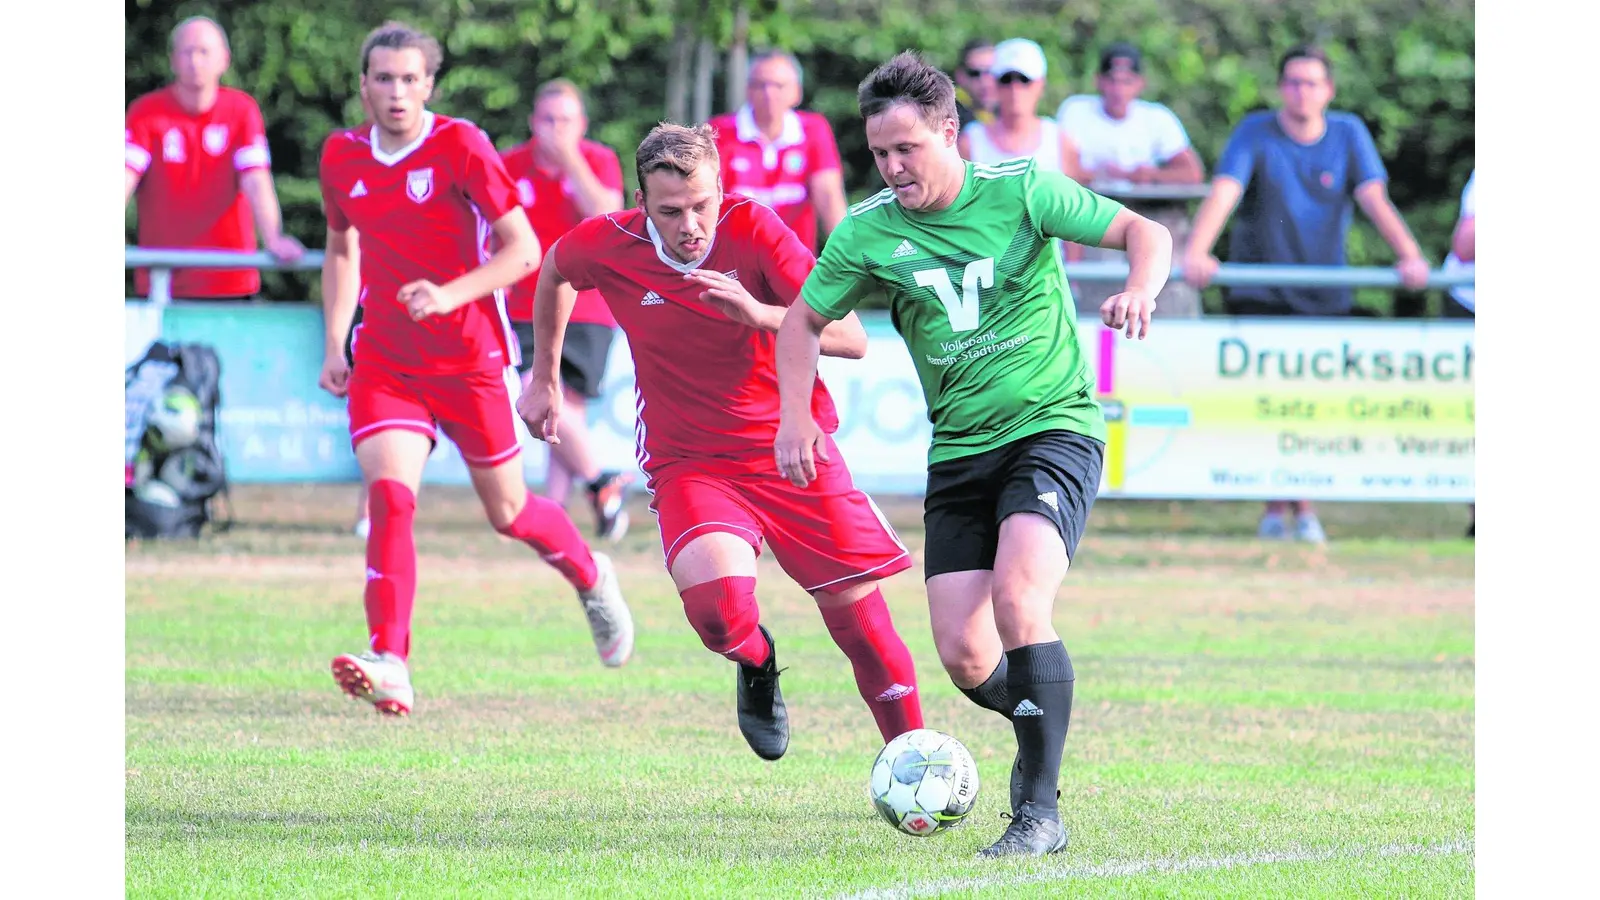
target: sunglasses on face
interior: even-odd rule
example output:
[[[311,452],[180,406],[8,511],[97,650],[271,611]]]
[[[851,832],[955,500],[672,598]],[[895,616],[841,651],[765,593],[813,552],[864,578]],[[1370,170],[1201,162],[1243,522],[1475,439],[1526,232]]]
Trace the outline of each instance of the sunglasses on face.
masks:
[[[965,75],[969,78],[975,79],[980,77],[984,74],[986,70],[980,68],[976,68],[968,66],[963,69]]]
[[[1025,86],[1032,83],[1032,79],[1018,73],[1008,73],[998,79],[998,84],[1005,85],[1020,84]]]

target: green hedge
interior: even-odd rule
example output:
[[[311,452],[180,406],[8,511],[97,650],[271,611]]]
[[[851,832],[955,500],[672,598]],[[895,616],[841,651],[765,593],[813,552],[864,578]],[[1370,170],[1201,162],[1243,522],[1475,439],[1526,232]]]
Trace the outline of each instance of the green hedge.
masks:
[[[968,36],[1029,36],[1045,47],[1050,63],[1043,113],[1071,93],[1090,91],[1097,48],[1114,40],[1132,40],[1146,50],[1147,97],[1172,106],[1210,170],[1238,117],[1274,103],[1277,56],[1294,42],[1318,39],[1336,61],[1337,106],[1364,117],[1390,170],[1392,195],[1433,262],[1445,255],[1461,189],[1474,162],[1473,4],[1460,0],[1193,0],[1181,4],[1151,0],[982,3],[974,0],[887,0],[871,2],[751,2],[751,43],[781,45],[795,52],[806,68],[806,106],[828,115],[838,135],[852,202],[880,187],[854,109],[854,87],[871,67],[901,49],[918,48],[947,68]],[[288,227],[311,247],[324,241],[315,173],[318,149],[329,130],[359,120],[357,53],[364,33],[387,17],[402,17],[431,30],[445,42],[446,60],[433,106],[442,112],[472,118],[505,147],[527,138],[528,99],[537,83],[562,74],[585,86],[590,95],[591,135],[619,150],[631,190],[631,150],[663,113],[674,23],[684,23],[726,48],[732,34],[735,0],[450,0],[384,4],[365,0],[182,2],[131,1],[126,25],[127,100],[167,82],[167,34],[185,15],[212,14],[228,29],[235,60],[227,82],[256,96],[266,118]],[[1354,264],[1387,264],[1392,255],[1364,221],[1350,238]],[[315,277],[269,274],[265,291],[279,298],[316,297]],[[1357,302],[1389,311],[1388,292],[1366,290]],[[713,96],[725,96],[720,70]]]

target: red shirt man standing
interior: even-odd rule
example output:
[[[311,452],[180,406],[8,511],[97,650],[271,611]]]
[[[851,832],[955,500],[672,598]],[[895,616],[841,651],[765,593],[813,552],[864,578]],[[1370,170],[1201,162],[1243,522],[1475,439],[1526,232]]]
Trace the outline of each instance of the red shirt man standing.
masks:
[[[126,203],[137,194],[139,246],[254,252],[258,233],[271,254],[286,262],[300,258],[304,249],[296,239],[282,233],[280,209],[270,170],[270,158],[260,108],[248,94],[219,84],[230,60],[227,38],[219,24],[206,17],[192,17],[179,24],[172,33],[171,64],[175,79],[172,85],[139,97],[126,111]],[[260,273],[254,268],[235,270],[175,270],[171,294],[181,298],[218,299],[249,297],[260,290]],[[149,294],[148,271],[137,270],[134,287],[138,295]]]

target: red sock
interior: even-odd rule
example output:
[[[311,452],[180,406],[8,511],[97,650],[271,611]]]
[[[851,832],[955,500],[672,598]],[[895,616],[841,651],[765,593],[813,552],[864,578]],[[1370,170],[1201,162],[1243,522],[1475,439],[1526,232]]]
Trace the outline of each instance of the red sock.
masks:
[[[409,488],[397,481],[385,479],[374,482],[369,489],[370,525],[366,557],[366,583],[364,597],[371,647],[375,652],[389,652],[406,659],[409,653],[409,629],[415,594],[417,564],[413,533],[413,523],[416,506],[415,496]]]
[[[708,649],[748,666],[757,667],[764,665],[769,657],[770,649],[765,638],[758,629],[759,611],[755,596],[755,577],[727,577],[693,586],[681,592],[686,617]]]
[[[597,569],[590,549],[563,507],[552,501],[528,492],[525,507],[510,526],[499,530],[502,534],[521,540],[537,551],[545,561],[554,567],[578,590],[585,591],[593,587],[597,579]]]
[[[848,607],[821,607],[820,611],[834,641],[851,661],[859,691],[872,713],[885,742],[907,731],[923,727],[914,663],[906,646],[894,628],[881,592],[876,590]]]

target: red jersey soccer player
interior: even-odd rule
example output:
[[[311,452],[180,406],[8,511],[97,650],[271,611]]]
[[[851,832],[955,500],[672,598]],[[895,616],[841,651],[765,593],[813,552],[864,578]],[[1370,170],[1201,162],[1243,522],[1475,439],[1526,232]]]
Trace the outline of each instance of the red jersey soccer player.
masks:
[[[558,78],[540,86],[535,93],[533,110],[529,118],[531,140],[501,155],[540,245],[547,248],[583,219],[623,208],[623,177],[617,154],[605,145],[583,138],[588,123],[581,94],[573,82]],[[617,325],[602,299],[594,290],[579,293],[561,363],[564,401],[574,411],[561,444],[551,448],[544,495],[565,505],[575,476],[584,480],[595,515],[597,536],[616,542],[625,534],[629,523],[622,501],[630,476],[623,472],[601,472],[587,434],[586,403],[601,396],[601,385]],[[514,285],[508,296],[508,310],[525,365],[532,361],[532,307],[537,275],[531,275]]]
[[[408,715],[415,699],[407,665],[416,574],[413,520],[421,477],[439,428],[458,446],[492,526],[530,545],[577,589],[604,664],[623,665],[632,650],[633,625],[608,557],[592,553],[561,506],[530,494],[524,485],[508,377],[516,354],[498,293],[538,264],[539,248],[506,171],[481,128],[425,110],[442,54],[434,38],[392,21],[370,33],[362,49],[361,89],[374,114],[374,126],[333,133],[323,146],[320,177],[329,229],[323,283],[329,328],[321,385],[336,395],[347,395],[352,443],[368,489],[371,515],[365,595],[371,647],[367,653],[340,655],[331,666],[343,690],[391,715]],[[352,341],[355,365],[344,359],[344,327],[360,292],[364,318]],[[491,229],[499,248],[484,262],[483,253]],[[359,273],[350,265],[359,245]]]
[[[876,581],[910,567],[910,556],[867,495],[857,489],[836,449],[814,489],[798,490],[779,475],[771,449],[779,418],[774,332],[816,261],[774,211],[748,198],[722,194],[714,130],[663,124],[653,130],[637,150],[637,208],[589,219],[559,240],[546,256],[537,287],[533,376],[518,409],[537,438],[558,441],[561,406],[557,363],[572,302],[559,286],[599,290],[628,337],[637,372],[639,421],[636,451],[653,495],[668,569],[682,597],[686,616],[707,648],[737,662],[736,699],[740,730],[756,754],[770,760],[783,756],[789,742],[771,634],[760,623],[755,594],[756,554],[764,540],[783,569],[816,599],[831,635],[852,663],[859,688],[885,740],[923,725],[913,662],[891,621]],[[823,335],[824,354],[860,357],[867,337],[857,318],[845,318]],[[811,403],[818,420],[838,425],[831,398],[819,379]]]

